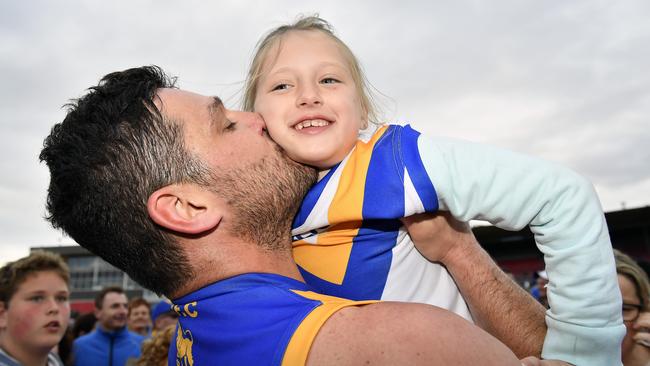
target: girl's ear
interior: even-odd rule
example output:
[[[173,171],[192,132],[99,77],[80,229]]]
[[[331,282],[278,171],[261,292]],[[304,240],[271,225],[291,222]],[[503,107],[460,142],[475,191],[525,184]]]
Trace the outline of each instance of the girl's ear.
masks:
[[[156,224],[176,232],[186,234],[200,234],[211,230],[218,226],[223,217],[223,213],[216,203],[214,198],[214,194],[194,184],[173,184],[161,188],[150,195],[147,204],[147,209],[150,217]]]

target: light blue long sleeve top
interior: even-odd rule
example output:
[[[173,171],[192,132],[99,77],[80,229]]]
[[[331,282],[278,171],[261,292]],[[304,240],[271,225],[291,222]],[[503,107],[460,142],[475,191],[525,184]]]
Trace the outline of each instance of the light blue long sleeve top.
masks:
[[[483,145],[444,138],[430,138],[422,135],[417,142],[424,165],[436,188],[440,210],[446,210],[459,220],[466,221],[474,219],[485,220],[505,230],[519,230],[529,225],[538,248],[543,254],[549,281],[547,291],[550,308],[546,314],[547,331],[542,354],[544,359],[558,359],[578,365],[593,366],[621,365],[621,341],[625,334],[621,311],[622,300],[618,286],[614,258],[604,215],[597,196],[590,182],[567,168],[535,158]]]

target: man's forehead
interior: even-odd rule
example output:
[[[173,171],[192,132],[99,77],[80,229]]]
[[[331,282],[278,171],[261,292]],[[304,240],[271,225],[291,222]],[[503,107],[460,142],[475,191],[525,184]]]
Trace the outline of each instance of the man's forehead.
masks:
[[[104,304],[121,303],[126,303],[127,299],[126,294],[122,293],[114,292],[107,292],[104,298]]]
[[[223,108],[223,104],[218,97],[208,96],[185,90],[170,88],[161,88],[156,91],[156,98],[154,98],[154,103],[160,112],[167,115],[179,114],[184,115],[188,113],[194,113],[206,110],[212,114],[217,110]]]

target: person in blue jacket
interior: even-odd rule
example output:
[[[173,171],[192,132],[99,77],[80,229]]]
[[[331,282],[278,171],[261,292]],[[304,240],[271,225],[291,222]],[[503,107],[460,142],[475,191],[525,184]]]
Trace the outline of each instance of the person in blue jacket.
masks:
[[[77,366],[88,365],[124,366],[129,358],[139,358],[141,344],[145,337],[128,330],[127,325],[128,301],[126,295],[121,287],[111,286],[103,289],[97,296],[95,300],[95,315],[97,319],[97,324],[94,331],[75,340],[73,346],[73,365]]]

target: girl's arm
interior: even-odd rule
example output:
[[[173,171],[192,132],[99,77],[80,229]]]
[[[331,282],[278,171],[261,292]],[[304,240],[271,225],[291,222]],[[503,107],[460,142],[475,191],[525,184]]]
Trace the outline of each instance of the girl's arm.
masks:
[[[617,283],[614,260],[605,220],[597,195],[588,181],[568,169],[534,158],[483,145],[440,138],[432,139],[421,135],[418,141],[419,153],[436,190],[440,210],[448,211],[461,222],[476,219],[486,220],[499,227],[510,230],[519,230],[529,224],[538,247],[543,254],[549,279],[548,295],[550,307],[545,317],[548,328],[542,355],[546,359],[559,359],[581,365],[620,365],[620,344],[625,331],[621,316],[621,298]],[[470,277],[465,280],[481,280]]]

